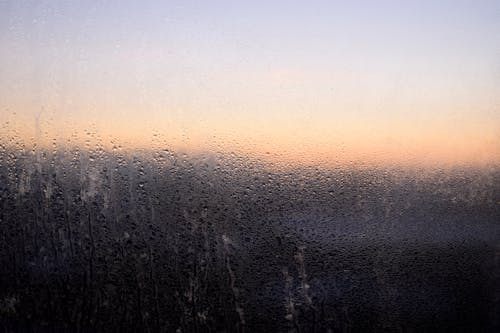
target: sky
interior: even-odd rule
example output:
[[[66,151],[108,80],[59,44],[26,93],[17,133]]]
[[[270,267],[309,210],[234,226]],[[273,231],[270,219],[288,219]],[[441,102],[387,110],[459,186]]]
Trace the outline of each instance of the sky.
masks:
[[[186,150],[240,150],[246,153],[298,162],[320,163],[354,161],[385,163],[487,163],[500,161],[500,1],[112,1],[44,1],[0,0],[0,120],[3,131],[16,129],[25,140],[36,140],[36,123],[49,141],[53,137],[83,140],[85,131],[94,131],[107,142],[118,141],[125,147],[155,148],[164,144]]]

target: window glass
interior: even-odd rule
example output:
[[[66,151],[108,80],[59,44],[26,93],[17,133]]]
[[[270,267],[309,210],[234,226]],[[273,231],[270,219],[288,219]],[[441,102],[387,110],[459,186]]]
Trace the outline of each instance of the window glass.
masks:
[[[500,82],[500,2],[490,1],[203,1],[52,1],[4,0],[0,2],[0,296],[0,325],[7,332],[348,332],[445,331],[500,332]]]

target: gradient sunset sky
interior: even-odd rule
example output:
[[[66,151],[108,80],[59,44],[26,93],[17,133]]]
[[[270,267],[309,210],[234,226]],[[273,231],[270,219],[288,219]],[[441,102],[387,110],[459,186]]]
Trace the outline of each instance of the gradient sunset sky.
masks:
[[[35,137],[35,118],[49,136],[66,137],[93,127],[107,142],[113,138],[127,147],[147,147],[165,144],[198,150],[229,149],[299,161],[338,161],[357,160],[412,163],[435,162],[453,163],[498,162],[500,158],[500,1],[122,1],[36,1],[0,0],[0,119],[4,130],[18,125],[20,136]],[[152,136],[163,138],[157,144]]]

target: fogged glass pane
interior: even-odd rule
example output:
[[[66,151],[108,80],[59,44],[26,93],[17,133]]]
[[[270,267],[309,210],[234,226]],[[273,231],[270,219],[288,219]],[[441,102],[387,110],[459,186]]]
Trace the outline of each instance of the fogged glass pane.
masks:
[[[207,2],[175,1],[0,1],[0,326],[5,332],[500,332],[500,66],[500,3],[493,1],[343,1],[321,2],[285,1]]]

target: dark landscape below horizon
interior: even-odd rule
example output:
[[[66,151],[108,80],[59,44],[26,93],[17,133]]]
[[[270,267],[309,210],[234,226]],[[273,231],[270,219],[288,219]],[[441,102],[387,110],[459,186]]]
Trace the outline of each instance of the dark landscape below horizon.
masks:
[[[407,168],[297,168],[293,170],[272,169],[257,161],[232,154],[209,154],[192,156],[165,151],[124,154],[97,149],[39,150],[13,150],[3,146],[0,155],[0,324],[3,332],[395,332],[495,332],[499,330],[500,279],[500,173],[497,168],[454,168],[425,171]]]

